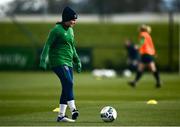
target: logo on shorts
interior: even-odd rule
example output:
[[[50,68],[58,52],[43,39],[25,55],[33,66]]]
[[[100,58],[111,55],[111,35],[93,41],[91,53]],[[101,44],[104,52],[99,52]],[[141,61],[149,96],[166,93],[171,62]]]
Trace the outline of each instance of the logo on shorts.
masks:
[[[69,68],[68,66],[64,66],[65,70],[67,70],[68,72]]]

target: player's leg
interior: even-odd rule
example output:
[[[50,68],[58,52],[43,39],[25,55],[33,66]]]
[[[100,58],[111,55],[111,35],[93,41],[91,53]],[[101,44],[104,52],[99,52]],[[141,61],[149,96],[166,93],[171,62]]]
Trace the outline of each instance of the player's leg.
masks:
[[[61,81],[62,81],[62,84],[64,84],[63,87],[63,91],[64,91],[67,103],[72,113],[72,119],[75,119],[73,120],[77,119],[78,115],[79,117],[79,113],[77,109],[76,108],[74,97],[73,88],[73,69],[71,67],[65,66],[63,68],[64,76]]]
[[[129,85],[133,87],[135,87],[136,83],[139,81],[143,74],[146,63],[147,65],[148,59],[146,54],[142,54],[144,55],[141,55],[139,60],[138,63],[136,75],[134,81],[129,82]]]
[[[58,67],[53,68],[53,70],[59,78],[61,82],[62,88],[62,90],[60,98],[60,105],[59,103],[60,112],[58,114],[57,122],[76,122],[73,120],[66,117],[68,116],[65,116],[67,105],[67,96],[66,92],[67,93],[66,80],[67,74],[66,74],[67,72],[63,70],[65,70],[63,66],[60,66]]]
[[[144,70],[145,65],[144,64],[140,62],[138,65],[138,69],[136,73],[135,79],[133,81],[129,82],[129,86],[130,85],[133,87],[135,87],[136,83],[139,81],[142,76],[142,74]]]
[[[133,71],[137,72],[135,71],[137,71],[138,63],[139,62],[136,58],[135,61],[134,59],[132,63],[133,65]]]
[[[71,68],[69,68],[68,72],[67,81],[66,79],[68,86],[68,90],[67,94],[68,92],[67,99],[67,103],[71,111],[72,115],[72,119],[75,119],[73,120],[77,119],[77,118],[79,115],[79,113],[76,107],[75,102],[73,91],[73,69]]]
[[[158,69],[157,68],[154,61],[153,61],[148,64],[148,65],[154,76],[156,80],[156,87],[159,88],[161,87],[161,83]]]

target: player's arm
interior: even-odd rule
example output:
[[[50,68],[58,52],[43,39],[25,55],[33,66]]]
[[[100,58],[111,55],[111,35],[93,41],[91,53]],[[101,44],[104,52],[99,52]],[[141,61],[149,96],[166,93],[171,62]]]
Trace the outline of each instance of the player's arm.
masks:
[[[73,57],[73,61],[76,65],[79,61],[80,63],[80,59],[76,51],[76,49],[77,48],[73,47],[73,52],[74,52]]]
[[[140,47],[144,44],[145,40],[146,39],[142,36],[139,41],[139,43],[138,47]]]
[[[40,58],[40,67],[44,69],[48,68],[47,67],[48,57],[50,47],[54,41],[56,37],[56,33],[54,29],[52,29],[49,34],[47,40],[45,44],[42,52]]]
[[[75,46],[75,42],[74,41],[73,50],[73,61],[77,70],[78,74],[79,73],[81,72],[82,64],[81,66],[81,61],[77,53]]]

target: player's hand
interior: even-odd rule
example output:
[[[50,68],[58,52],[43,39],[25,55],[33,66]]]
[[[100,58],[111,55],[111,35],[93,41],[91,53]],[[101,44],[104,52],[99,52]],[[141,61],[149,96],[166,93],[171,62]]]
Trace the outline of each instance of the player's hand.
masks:
[[[47,69],[47,64],[45,63],[46,62],[41,60],[40,62],[40,66],[39,64],[40,68],[41,68],[45,70]]]
[[[76,66],[76,69],[78,73],[80,73],[82,69],[82,65],[81,62],[78,62]]]

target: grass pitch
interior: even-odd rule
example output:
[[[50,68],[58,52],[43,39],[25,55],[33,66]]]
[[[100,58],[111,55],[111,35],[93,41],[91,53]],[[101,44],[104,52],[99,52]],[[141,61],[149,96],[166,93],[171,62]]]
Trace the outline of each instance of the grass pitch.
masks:
[[[48,72],[0,72],[0,125],[3,126],[68,126],[72,125],[75,126],[122,126],[126,125],[151,126],[155,125],[158,126],[163,126],[180,125],[180,76],[176,74],[161,74],[161,77],[164,83],[163,87],[159,89],[155,89],[155,83],[152,75],[148,74],[144,75],[135,89],[132,88],[127,85],[127,81],[134,77],[126,78],[122,77],[97,79],[88,73],[75,74],[75,84],[74,89],[77,106],[80,112],[80,116],[76,123],[57,123],[56,120],[57,114],[52,111],[53,109],[58,107],[59,103],[59,97],[61,89],[59,80],[54,73]],[[114,106],[118,113],[118,117],[113,123],[105,123],[101,120],[99,112],[106,105]],[[151,99],[154,99],[158,101],[158,105],[147,105],[146,102]],[[70,116],[69,108],[67,114]]]

